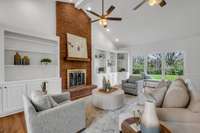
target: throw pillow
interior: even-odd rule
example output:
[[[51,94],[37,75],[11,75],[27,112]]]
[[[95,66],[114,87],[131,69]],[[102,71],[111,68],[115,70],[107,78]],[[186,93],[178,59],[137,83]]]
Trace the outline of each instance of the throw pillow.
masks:
[[[155,103],[157,107],[161,107],[166,93],[167,89],[167,88],[168,87],[164,86],[160,88],[159,88],[154,91],[152,91],[154,92],[149,94],[155,99]]]
[[[52,96],[45,95],[41,92],[43,91],[35,91],[31,93],[31,98],[32,102],[36,108],[37,111],[42,111],[58,106],[58,105],[52,97]]]
[[[188,107],[188,109],[195,113],[200,113],[200,89],[194,88],[190,80],[186,80],[186,83],[188,87],[190,94],[191,100],[190,98],[190,103]]]
[[[169,87],[171,83],[171,81],[169,81],[161,80],[158,85],[157,88],[160,88],[165,87],[169,88]]]
[[[31,94],[31,99],[33,104],[34,104],[37,111],[43,111],[51,108],[52,106],[48,96],[47,95],[43,95],[41,91],[33,91]]]
[[[52,96],[49,96],[49,98],[52,108],[58,106],[58,103],[54,100]]]
[[[163,106],[165,108],[183,108],[187,106],[190,99],[189,95],[188,88],[187,88],[185,83],[184,80],[180,79],[176,79],[178,80],[173,81],[168,90],[166,94],[164,99]]]

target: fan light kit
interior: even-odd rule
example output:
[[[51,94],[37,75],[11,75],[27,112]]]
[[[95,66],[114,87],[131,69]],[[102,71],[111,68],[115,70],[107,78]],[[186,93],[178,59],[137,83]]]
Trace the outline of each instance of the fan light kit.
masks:
[[[165,0],[143,0],[142,2],[137,5],[134,9],[135,10],[139,9],[142,5],[144,5],[146,2],[151,6],[159,5],[161,7],[167,6],[165,5],[167,4]]]
[[[88,10],[86,11],[97,17],[99,18],[97,19],[92,21],[92,23],[99,21],[99,24],[103,26],[105,29],[107,27],[108,23],[108,21],[120,21],[123,19],[119,17],[109,17],[114,10],[115,8],[116,7],[112,5],[111,7],[110,5],[110,7],[106,12],[105,14],[104,9],[105,11],[104,6],[104,0],[102,0],[102,11],[101,15],[97,13],[90,10]]]

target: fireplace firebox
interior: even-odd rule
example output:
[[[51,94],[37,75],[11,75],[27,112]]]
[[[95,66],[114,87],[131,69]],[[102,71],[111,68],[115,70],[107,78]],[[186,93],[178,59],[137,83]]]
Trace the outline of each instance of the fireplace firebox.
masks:
[[[67,81],[68,89],[71,89],[77,87],[77,86],[86,85],[86,69],[68,69],[67,72]]]

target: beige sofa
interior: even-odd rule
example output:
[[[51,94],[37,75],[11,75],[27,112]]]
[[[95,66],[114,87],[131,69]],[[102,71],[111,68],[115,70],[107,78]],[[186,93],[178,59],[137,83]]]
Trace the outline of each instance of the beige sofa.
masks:
[[[172,133],[200,133],[200,90],[194,88],[189,80],[184,81],[186,82],[189,90],[190,98],[190,102],[187,107],[188,108],[157,108],[157,114],[160,120],[162,121],[171,129]],[[176,100],[176,98],[173,99]]]

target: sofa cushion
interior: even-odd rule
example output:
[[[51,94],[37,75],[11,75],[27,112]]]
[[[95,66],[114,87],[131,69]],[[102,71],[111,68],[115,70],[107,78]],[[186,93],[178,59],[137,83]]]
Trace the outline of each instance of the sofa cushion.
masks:
[[[163,106],[165,108],[183,108],[187,106],[190,99],[189,95],[188,88],[187,88],[185,83],[184,80],[180,79],[176,79],[178,80],[173,81],[168,90],[166,94],[164,99]]]
[[[182,108],[158,108],[156,109],[159,120],[163,121],[176,122],[191,123],[199,123],[200,121],[200,113],[194,113],[188,109]]]
[[[151,93],[149,94],[155,99],[155,103],[157,107],[161,107],[163,103],[164,98],[167,90],[167,87],[165,86],[162,87],[157,89]]]
[[[31,100],[35,107],[37,111],[43,111],[49,109],[58,105],[53,99],[51,96],[45,95],[41,92],[43,91],[33,91],[31,94]]]
[[[123,86],[123,87],[128,88],[132,88],[133,89],[137,87],[137,85],[132,83],[125,83]]]
[[[196,113],[200,113],[200,89],[198,89],[192,86],[192,84],[190,80],[186,80],[186,83],[190,93],[190,103],[188,107],[192,112]]]

